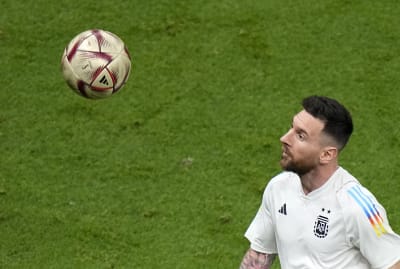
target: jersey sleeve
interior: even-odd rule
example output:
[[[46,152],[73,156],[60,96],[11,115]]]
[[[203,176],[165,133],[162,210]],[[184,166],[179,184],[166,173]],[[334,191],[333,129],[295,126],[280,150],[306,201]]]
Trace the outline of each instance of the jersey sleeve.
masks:
[[[346,229],[350,244],[359,249],[362,254],[368,261],[374,269],[386,269],[390,267],[400,260],[400,236],[393,231],[390,226],[387,218],[385,209],[367,189],[359,185],[356,185],[346,190],[346,203],[342,205],[346,208],[345,221],[347,225]]]
[[[269,253],[267,254],[277,253],[277,251],[272,216],[271,216],[268,204],[268,186],[264,193],[262,202],[256,215],[252,221],[245,234],[245,236],[250,242],[250,246],[252,249],[262,253]]]

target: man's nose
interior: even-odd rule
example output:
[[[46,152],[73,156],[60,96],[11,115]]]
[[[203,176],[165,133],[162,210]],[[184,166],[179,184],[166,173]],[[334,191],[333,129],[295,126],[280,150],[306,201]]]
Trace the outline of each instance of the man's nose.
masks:
[[[289,144],[289,140],[291,131],[291,129],[289,130],[280,138],[280,142],[283,144]]]

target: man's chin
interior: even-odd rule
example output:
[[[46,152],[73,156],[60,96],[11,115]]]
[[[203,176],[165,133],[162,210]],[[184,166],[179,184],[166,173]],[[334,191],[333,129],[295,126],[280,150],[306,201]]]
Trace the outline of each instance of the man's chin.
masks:
[[[283,170],[285,171],[297,173],[297,169],[291,165],[292,164],[285,159],[281,159],[280,161],[280,165],[282,169]]]
[[[287,170],[290,165],[289,164],[287,160],[288,159],[282,158],[280,161],[280,165],[283,170]]]

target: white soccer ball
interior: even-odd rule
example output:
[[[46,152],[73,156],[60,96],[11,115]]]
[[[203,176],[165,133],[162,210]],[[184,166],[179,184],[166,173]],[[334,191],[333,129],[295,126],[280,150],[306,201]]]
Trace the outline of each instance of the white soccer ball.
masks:
[[[99,99],[109,97],[118,91],[126,82],[129,76],[131,69],[131,59],[128,51],[123,41],[116,35],[110,32],[98,29],[93,29],[82,32],[71,40],[64,50],[61,62],[63,76],[69,86],[77,93],[84,97],[92,99]]]

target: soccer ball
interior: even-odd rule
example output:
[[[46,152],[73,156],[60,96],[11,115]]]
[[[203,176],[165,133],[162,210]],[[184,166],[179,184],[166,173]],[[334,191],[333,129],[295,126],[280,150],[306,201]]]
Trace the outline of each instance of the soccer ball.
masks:
[[[109,97],[118,91],[126,82],[129,76],[131,69],[131,59],[128,51],[123,41],[116,35],[110,32],[98,29],[93,29],[82,32],[72,39],[66,47],[61,60],[61,64],[63,76],[69,86],[77,93],[84,97],[91,99],[99,99]]]

